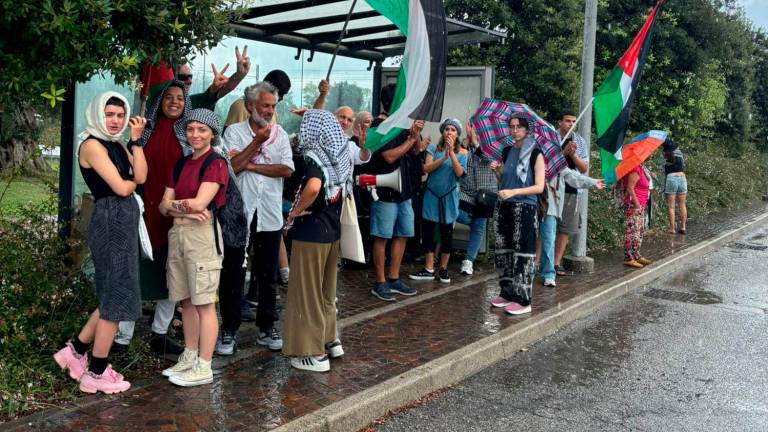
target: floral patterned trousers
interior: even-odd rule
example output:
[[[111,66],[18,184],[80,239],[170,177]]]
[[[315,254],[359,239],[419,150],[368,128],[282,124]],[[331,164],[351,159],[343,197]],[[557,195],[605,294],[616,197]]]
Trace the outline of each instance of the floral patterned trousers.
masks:
[[[641,257],[640,250],[645,229],[645,225],[644,208],[636,209],[632,206],[625,207],[624,219],[626,228],[624,240],[624,260],[627,261],[635,260]]]

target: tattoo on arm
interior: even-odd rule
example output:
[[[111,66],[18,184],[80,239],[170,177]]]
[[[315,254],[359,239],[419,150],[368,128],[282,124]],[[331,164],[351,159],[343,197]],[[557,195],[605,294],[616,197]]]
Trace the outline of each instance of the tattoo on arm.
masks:
[[[181,200],[179,201],[173,201],[170,203],[172,208],[177,211],[181,213],[187,214],[190,213],[190,207],[188,201],[189,200]]]

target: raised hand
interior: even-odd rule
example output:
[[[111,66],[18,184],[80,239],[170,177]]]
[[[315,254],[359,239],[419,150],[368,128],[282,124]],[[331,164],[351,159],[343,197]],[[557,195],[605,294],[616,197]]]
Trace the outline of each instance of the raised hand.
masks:
[[[322,94],[323,96],[328,94],[330,90],[330,85],[328,81],[324,79],[323,78],[318,85],[318,90],[321,96]]]
[[[247,52],[248,46],[244,46],[244,48],[241,55],[241,53],[236,45],[235,50],[236,61],[237,73],[242,76],[247,75],[250,69],[251,64],[250,59],[246,54]]]
[[[134,141],[139,140],[145,128],[147,120],[143,117],[140,116],[130,117],[128,124],[131,132],[131,140]]]
[[[414,139],[417,139],[424,127],[424,121],[422,120],[415,120],[410,129],[410,137]]]
[[[308,109],[307,107],[303,107],[299,108],[293,108],[289,110],[292,113],[301,117],[305,114]]]
[[[216,91],[224,87],[228,82],[229,78],[224,74],[229,66],[229,62],[218,72],[215,66],[212,62],[211,66],[213,74],[213,81],[211,85]]]
[[[358,142],[360,148],[364,147],[366,140],[367,127],[366,126],[362,124],[358,124],[355,130],[356,133],[358,137]]]

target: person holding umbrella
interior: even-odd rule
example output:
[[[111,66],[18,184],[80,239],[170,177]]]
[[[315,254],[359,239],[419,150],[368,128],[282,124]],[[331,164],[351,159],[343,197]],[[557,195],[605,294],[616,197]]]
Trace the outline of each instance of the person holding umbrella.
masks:
[[[494,161],[491,166],[500,182],[497,227],[496,252],[496,267],[499,274],[500,294],[491,300],[492,307],[504,308],[507,313],[517,315],[531,313],[532,290],[535,262],[535,247],[537,227],[537,194],[543,193],[545,182],[545,160],[534,139],[529,136],[529,123],[526,118],[512,117],[508,124],[514,144],[503,150],[501,163]]]
[[[642,163],[630,171],[620,182],[616,187],[622,187],[624,191],[624,220],[626,228],[624,242],[624,265],[634,268],[641,268],[652,262],[648,259],[639,255],[645,229],[645,209],[650,193],[650,177]]]

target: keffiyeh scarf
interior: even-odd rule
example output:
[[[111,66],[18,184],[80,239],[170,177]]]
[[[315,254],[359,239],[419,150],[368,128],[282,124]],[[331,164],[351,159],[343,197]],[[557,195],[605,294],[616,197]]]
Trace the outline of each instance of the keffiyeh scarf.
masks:
[[[142,134],[140,141],[143,147],[147,144],[157,122],[158,116],[162,114],[162,101],[166,93],[171,86],[176,86],[181,88],[183,92],[185,100],[185,104],[182,115],[174,123],[174,134],[183,147],[183,153],[187,154],[192,152],[186,142],[186,119],[192,110],[191,101],[182,81],[170,81],[155,99],[151,107],[146,113],[147,124]]]
[[[520,151],[520,155],[517,163],[516,170],[517,175],[521,182],[525,182],[527,178],[528,172],[530,168],[530,158],[533,151],[536,146],[535,140],[529,135],[524,140]]]
[[[341,190],[344,197],[352,191],[352,174],[353,170],[347,147],[348,140],[334,115],[327,111],[311,109],[305,112],[300,131],[300,140],[299,149],[305,158],[320,167],[326,180],[325,184],[326,200],[332,200]]]

